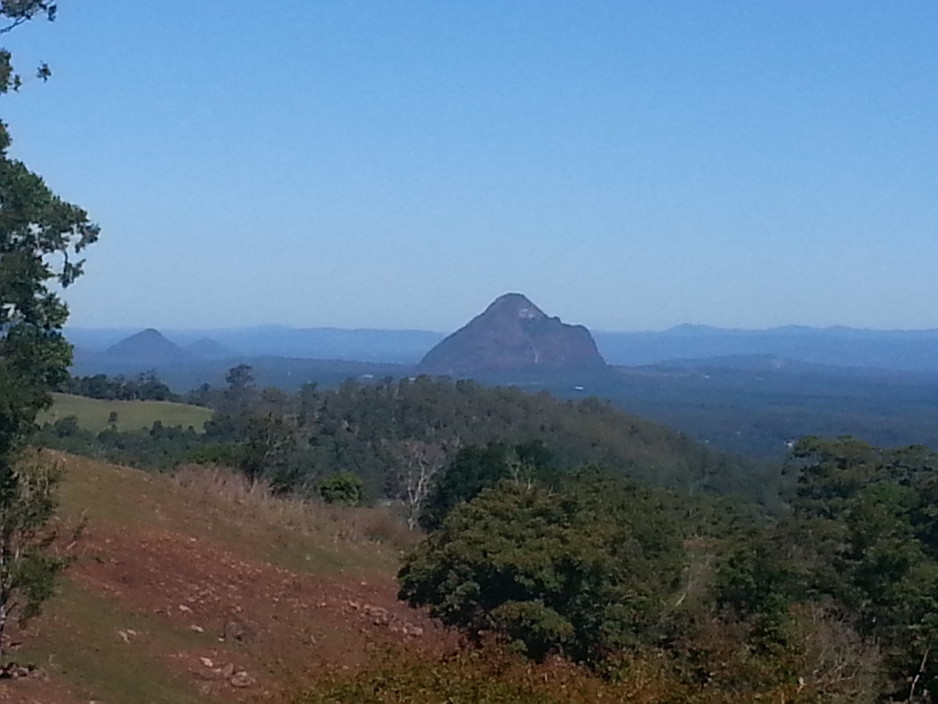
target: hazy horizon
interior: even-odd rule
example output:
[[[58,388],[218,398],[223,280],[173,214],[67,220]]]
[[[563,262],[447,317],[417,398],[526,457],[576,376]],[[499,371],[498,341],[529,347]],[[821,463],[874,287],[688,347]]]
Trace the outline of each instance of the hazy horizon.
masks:
[[[74,327],[237,328],[270,322],[303,328],[455,330],[505,291],[522,291],[548,313],[597,331],[655,331],[687,323],[723,328],[764,329],[787,325],[926,330],[938,328],[938,198],[938,41],[938,4],[921,0],[766,3],[512,2],[327,3],[281,0],[263,6],[190,2],[125,3],[61,2],[56,23],[33,22],[3,37],[27,80],[20,92],[3,97],[15,156],[39,173],[60,196],[84,207],[102,227],[101,241],[87,252],[86,276],[67,292]],[[28,74],[42,60],[55,74],[45,85]]]
[[[227,332],[249,330],[277,329],[290,330],[334,330],[354,332],[363,331],[414,333],[429,333],[447,336],[470,321],[468,320],[449,330],[422,328],[384,327],[359,327],[328,325],[293,325],[281,323],[266,323],[238,326],[169,326],[163,327],[147,324],[131,324],[119,326],[93,326],[69,324],[65,326],[65,331],[109,332],[133,334],[153,329],[165,335],[172,333]],[[794,324],[789,324],[766,327],[725,327],[692,323],[680,323],[665,328],[621,329],[588,328],[590,332],[602,334],[619,334],[662,333],[684,328],[717,330],[727,332],[763,332],[788,329],[821,330],[849,330],[888,333],[895,332],[938,332],[938,327],[930,328],[880,328],[837,325],[817,326]],[[567,320],[561,317],[562,322],[573,325],[582,325],[576,321]]]

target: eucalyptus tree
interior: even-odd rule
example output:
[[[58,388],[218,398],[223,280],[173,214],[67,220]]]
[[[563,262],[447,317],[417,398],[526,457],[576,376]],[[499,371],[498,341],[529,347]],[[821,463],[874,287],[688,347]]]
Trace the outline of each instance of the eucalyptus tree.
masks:
[[[4,630],[13,617],[21,620],[37,613],[40,605],[50,594],[54,577],[64,564],[50,549],[54,534],[49,527],[55,506],[57,472],[39,457],[28,457],[25,449],[39,411],[51,404],[51,391],[67,378],[72,351],[61,332],[69,311],[58,293],[82,275],[81,251],[97,239],[99,230],[84,210],[57,197],[39,176],[9,155],[10,139],[7,125],[0,119],[0,656],[2,652]],[[34,18],[56,19],[56,3],[43,0],[2,0],[0,7],[0,37]],[[11,53],[0,47],[0,95],[20,89],[23,81],[13,66]],[[35,74],[44,81],[52,74],[48,66],[42,63]]]

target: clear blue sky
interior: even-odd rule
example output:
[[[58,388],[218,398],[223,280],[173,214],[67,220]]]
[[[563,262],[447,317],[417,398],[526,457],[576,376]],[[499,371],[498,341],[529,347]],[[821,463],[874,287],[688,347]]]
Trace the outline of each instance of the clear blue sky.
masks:
[[[24,72],[43,59],[55,72],[48,84],[30,80],[18,95],[0,97],[0,114],[10,125],[15,155],[44,176],[60,195],[87,208],[103,229],[102,241],[88,252],[87,275],[68,292],[74,326],[222,327],[267,323],[312,326],[454,329],[506,290],[524,292],[550,314],[605,330],[660,329],[684,322],[748,328],[790,324],[938,328],[938,3],[933,1],[753,1],[357,1],[271,0],[267,2],[62,0],[56,23],[34,22],[2,38]]]

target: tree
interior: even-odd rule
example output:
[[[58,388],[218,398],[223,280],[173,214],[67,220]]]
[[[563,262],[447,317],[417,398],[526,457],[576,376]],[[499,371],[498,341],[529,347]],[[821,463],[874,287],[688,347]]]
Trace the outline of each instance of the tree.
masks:
[[[283,417],[267,414],[267,415],[250,416],[242,445],[241,469],[252,485],[265,476],[269,477],[277,490],[286,490],[289,482],[285,482],[289,456],[295,444],[295,435],[294,430]]]
[[[793,609],[819,607],[844,614],[847,626],[880,650],[884,675],[890,680],[889,701],[931,702],[938,687],[938,557],[935,495],[938,454],[920,445],[897,449],[880,449],[850,437],[827,440],[808,436],[795,445],[789,467],[794,475],[788,500],[790,511],[749,545],[743,545],[720,571],[716,587],[717,599],[756,627],[753,632],[760,642],[782,647],[790,640]]]
[[[8,155],[10,140],[6,125],[0,121],[0,560],[0,632],[17,609],[24,618],[35,614],[42,600],[51,592],[52,579],[62,564],[44,556],[50,544],[43,528],[53,516],[55,481],[24,458],[23,447],[35,427],[37,413],[51,404],[50,391],[66,380],[72,352],[61,331],[69,311],[53,287],[68,287],[82,272],[82,261],[76,259],[79,253],[98,238],[99,229],[89,221],[85,211],[58,198],[39,176]],[[0,35],[37,16],[55,17],[56,3],[39,0],[4,0],[0,6]],[[0,49],[0,93],[18,89],[22,81],[12,68],[10,52]],[[51,74],[44,64],[37,73],[44,80]]]
[[[555,483],[556,477],[553,468],[553,456],[538,440],[511,447],[502,443],[490,443],[484,447],[470,445],[459,450],[452,461],[441,471],[435,472],[420,502],[419,524],[425,529],[431,531],[439,528],[448,513],[460,504],[471,500],[483,490],[505,479],[532,481],[536,479],[549,484]]]
[[[8,33],[20,25],[38,16],[45,16],[50,22],[55,19],[57,11],[57,3],[53,0],[4,0],[0,6],[0,35]],[[22,84],[21,76],[15,72],[12,65],[12,57],[9,51],[0,47],[0,93],[5,93],[11,90],[17,91]],[[46,81],[51,75],[51,71],[46,63],[41,63],[36,71],[36,77]],[[6,126],[0,123],[0,139],[6,134]]]
[[[433,480],[446,461],[447,449],[443,444],[414,439],[405,439],[388,444],[396,462],[395,478],[397,494],[404,504],[408,527],[412,530],[416,529],[423,505],[431,489]]]
[[[67,565],[68,560],[56,554],[51,548],[57,534],[50,522],[56,509],[56,491],[60,476],[58,469],[42,458],[34,451],[30,458],[21,457],[13,472],[5,472],[0,479],[0,505],[2,509],[0,516],[0,662],[5,655],[4,642],[7,627],[13,620],[22,624],[40,613],[42,603],[52,595],[55,577]]]
[[[333,473],[324,477],[319,486],[320,495],[326,503],[348,506],[361,506],[363,498],[363,483],[359,477],[349,471],[342,471]]]
[[[496,633],[536,660],[555,650],[577,660],[596,664],[612,653],[652,641],[667,602],[673,602],[680,576],[683,553],[675,514],[662,499],[664,493],[641,489],[591,467],[572,476],[559,491],[525,480],[507,479],[481,491],[475,498],[454,508],[435,531],[407,557],[399,573],[400,597],[415,606],[430,605],[430,614],[474,639],[485,633]]]

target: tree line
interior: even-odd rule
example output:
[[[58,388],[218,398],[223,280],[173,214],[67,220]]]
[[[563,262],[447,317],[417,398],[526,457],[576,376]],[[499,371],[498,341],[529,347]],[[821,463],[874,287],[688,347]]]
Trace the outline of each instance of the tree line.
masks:
[[[399,379],[349,380],[333,390],[308,384],[292,395],[275,388],[257,388],[250,366],[240,365],[229,370],[225,388],[202,386],[179,399],[211,407],[215,413],[202,432],[158,426],[148,431],[87,433],[65,418],[43,429],[38,441],[48,446],[148,468],[167,469],[181,462],[219,463],[236,467],[252,480],[266,480],[284,492],[312,493],[325,476],[347,470],[362,479],[366,500],[394,499],[408,505],[412,524],[416,508],[427,492],[429,479],[465,447],[501,443],[513,446],[539,441],[550,453],[559,468],[570,469],[586,464],[608,465],[630,478],[687,492],[737,493],[763,503],[771,498],[771,467],[710,449],[667,427],[627,414],[596,398],[574,401],[558,400],[545,392],[533,395],[514,388],[492,388],[470,381],[423,376]],[[72,388],[111,393],[123,388],[161,388],[160,382],[148,375],[133,385],[128,380],[93,377],[72,381]]]
[[[102,374],[79,377],[71,376],[57,387],[59,392],[77,395],[102,400],[118,400],[127,401],[134,400],[181,401],[181,397],[173,392],[166,384],[159,379],[155,371],[148,371],[129,378],[122,375],[112,377]]]

